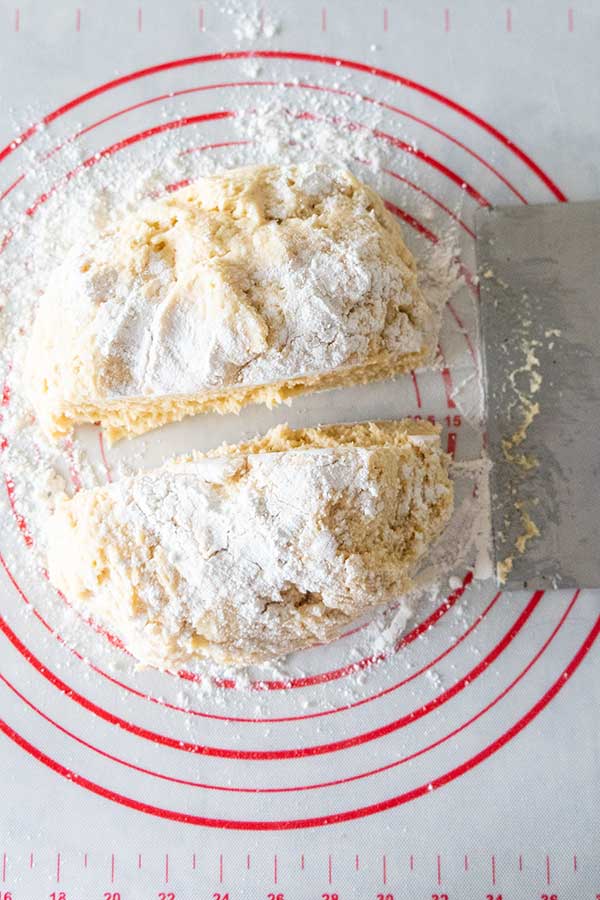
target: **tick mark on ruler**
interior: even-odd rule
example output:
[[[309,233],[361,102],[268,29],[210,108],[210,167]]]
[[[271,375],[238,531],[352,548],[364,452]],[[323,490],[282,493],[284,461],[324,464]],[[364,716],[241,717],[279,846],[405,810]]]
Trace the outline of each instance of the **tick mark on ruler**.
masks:
[[[575,854],[573,857],[573,867],[574,871],[577,871],[577,857]]]
[[[33,869],[34,863],[34,855],[32,851],[30,854],[29,863],[30,870],[31,869]]]
[[[359,858],[358,853],[355,857],[355,867],[356,871],[359,871]]]
[[[137,13],[137,28],[138,32],[142,31],[143,22],[142,13],[142,8],[138,6]]]
[[[382,862],[383,868],[383,884],[386,885],[387,883],[387,860],[385,855],[384,854]]]
[[[167,853],[165,856],[165,883],[169,884],[169,856]]]
[[[548,854],[546,857],[546,881],[547,885],[550,885],[551,881],[551,877],[550,858]]]
[[[194,852],[192,855],[192,870],[195,870],[196,868],[196,855]]]
[[[444,8],[444,29],[447,34],[450,30],[450,12],[448,8]]]
[[[247,854],[246,865],[247,870],[250,870],[251,864],[251,859],[250,854]]]
[[[327,29],[327,10],[324,6],[321,11],[321,31],[326,33]]]
[[[81,28],[81,9],[77,7],[75,17],[75,28],[77,32],[80,32]]]
[[[523,872],[523,860],[522,855],[519,855],[518,865],[519,869],[519,871]]]
[[[305,866],[305,861],[304,854],[302,854],[301,857],[301,870],[304,870]]]
[[[15,11],[15,22],[14,26],[15,28],[15,32],[19,32],[20,30],[21,18],[20,8],[16,8]]]
[[[449,408],[456,408],[456,404],[452,395],[453,393],[453,385],[451,373],[449,367],[444,367],[441,372],[443,382],[445,390],[447,406]]]
[[[330,854],[328,857],[328,884],[332,885],[332,858]]]
[[[491,859],[492,873],[492,884],[496,886],[496,862],[495,857],[493,854]]]
[[[115,857],[114,853],[112,854],[111,855],[111,883],[114,883],[115,875]]]
[[[442,881],[441,861],[441,857],[438,853],[437,858],[437,881],[438,885],[441,885]]]
[[[5,851],[3,854],[2,865],[2,882],[5,882],[6,878],[6,877],[7,855]]]
[[[506,9],[506,29],[508,33],[512,32],[512,11],[510,7]]]
[[[141,869],[142,867],[142,855],[140,854],[138,854],[138,869]]]
[[[274,883],[277,884],[278,882],[278,861],[277,856],[275,853],[274,860],[273,868],[274,876]]]
[[[409,862],[411,872],[414,871],[414,858],[412,854],[410,857],[410,864]]]
[[[570,9],[569,7],[567,15],[568,21],[568,28],[569,32],[573,32],[574,28],[574,11],[571,7]]]
[[[465,853],[464,860],[464,867],[465,871],[468,871],[469,870],[469,866],[468,857]]]
[[[456,448],[457,436],[455,432],[449,432],[447,438],[447,451],[449,455],[453,457],[455,456]]]
[[[383,13],[383,26],[384,32],[387,32],[389,28],[389,12],[387,7],[385,7]]]
[[[220,854],[219,861],[219,882],[223,884],[223,856],[224,855]]]
[[[56,869],[56,880],[58,884],[60,882],[61,866],[61,856],[60,851],[58,854],[57,852]]]

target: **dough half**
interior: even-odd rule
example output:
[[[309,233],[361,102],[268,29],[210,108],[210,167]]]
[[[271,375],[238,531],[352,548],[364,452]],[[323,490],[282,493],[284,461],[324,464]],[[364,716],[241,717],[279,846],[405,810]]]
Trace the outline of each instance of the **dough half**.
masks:
[[[110,441],[140,433],[200,411],[236,412],[247,403],[277,404],[297,393],[382,378],[426,364],[433,358],[437,321],[418,288],[415,260],[405,245],[400,227],[377,194],[346,171],[320,163],[295,166],[261,166],[238,169],[200,180],[161,199],[144,204],[112,231],[100,234],[93,244],[73,247],[51,277],[36,316],[27,360],[27,381],[40,425],[54,439],[67,435],[77,423],[101,422]]]
[[[282,425],[251,442],[176,459],[158,469],[60,499],[49,528],[48,570],[51,582],[72,601],[109,624],[142,663],[173,669],[190,660],[207,657],[233,665],[274,659],[295,650],[332,640],[369,609],[401,599],[411,584],[411,575],[449,519],[453,500],[447,456],[440,448],[439,428],[406,420],[294,430]]]

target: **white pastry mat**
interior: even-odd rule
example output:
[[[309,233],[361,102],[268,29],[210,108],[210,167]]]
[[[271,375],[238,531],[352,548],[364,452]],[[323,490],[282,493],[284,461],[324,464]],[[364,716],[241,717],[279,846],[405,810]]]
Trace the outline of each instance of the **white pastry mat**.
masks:
[[[62,641],[63,610],[31,562],[35,536],[14,503],[19,475],[3,469],[0,618],[1,773],[0,898],[75,897],[255,898],[498,897],[593,897],[600,892],[598,758],[600,592],[498,595],[490,582],[470,584],[467,568],[458,564],[455,585],[424,601],[404,637],[372,666],[359,634],[297,656],[284,670],[248,687],[228,682],[210,690],[192,673],[171,675],[135,670],[126,654],[92,626],[82,625],[76,647]],[[342,1],[265,6],[250,16],[238,4],[42,4],[3,5],[1,38],[0,243],[7,260],[19,252],[19,222],[39,197],[39,168],[64,176],[76,157],[84,176],[99,151],[111,150],[99,165],[126,166],[142,145],[177,131],[177,140],[227,162],[230,142],[241,137],[229,112],[249,111],[272,96],[274,81],[294,111],[318,91],[324,115],[336,116],[335,98],[357,90],[356,121],[377,107],[377,139],[387,146],[381,190],[403,219],[409,243],[423,257],[452,224],[467,278],[473,267],[472,213],[481,204],[581,199],[598,195],[598,14],[591,5],[459,3],[362,4]],[[92,427],[80,438],[101,477],[132,451],[138,463],[153,464],[170,452],[237,439],[281,421],[297,424],[403,415],[432,415],[445,426],[444,440],[460,459],[478,455],[480,436],[463,415],[476,385],[473,288],[465,284],[453,298],[442,331],[443,369],[397,382],[299,398],[289,409],[247,409],[241,417],[208,417],[176,425],[138,445],[106,451]],[[46,153],[83,128],[75,156]],[[46,128],[28,134],[26,126],[46,116]],[[70,479],[79,478],[75,454]]]

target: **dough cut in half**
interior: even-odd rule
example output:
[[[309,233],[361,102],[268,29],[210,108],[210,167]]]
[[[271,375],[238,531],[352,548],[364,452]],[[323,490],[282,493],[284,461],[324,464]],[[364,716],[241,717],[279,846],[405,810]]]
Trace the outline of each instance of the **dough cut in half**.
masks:
[[[60,499],[49,528],[48,570],[51,582],[73,602],[116,632],[134,656],[143,663],[170,669],[203,657],[234,665],[273,660],[298,649],[333,640],[370,609],[401,599],[411,585],[411,576],[446,524],[452,509],[453,493],[448,474],[449,457],[440,449],[439,429],[429,424],[400,421],[331,426],[296,430],[281,425],[254,441],[175,459],[158,469]]]
[[[112,231],[99,234],[94,243],[73,247],[51,276],[37,312],[28,354],[27,378],[39,423],[51,438],[66,436],[77,423],[101,422],[110,441],[139,434],[191,414],[210,411],[233,412],[250,403],[276,404],[298,393],[388,377],[430,363],[435,350],[437,319],[418,288],[415,260],[404,243],[400,227],[377,194],[346,171],[322,163],[293,166],[261,166],[237,169],[199,180],[163,198],[145,203]]]

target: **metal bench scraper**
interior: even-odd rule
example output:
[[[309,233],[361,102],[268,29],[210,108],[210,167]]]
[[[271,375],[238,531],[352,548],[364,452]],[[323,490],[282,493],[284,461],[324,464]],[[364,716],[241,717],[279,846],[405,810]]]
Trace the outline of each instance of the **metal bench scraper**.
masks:
[[[600,227],[600,201],[518,207],[499,207],[479,211],[476,217],[478,271],[480,279],[480,317],[487,414],[487,436],[491,467],[492,528],[496,569],[506,588],[600,587]]]

